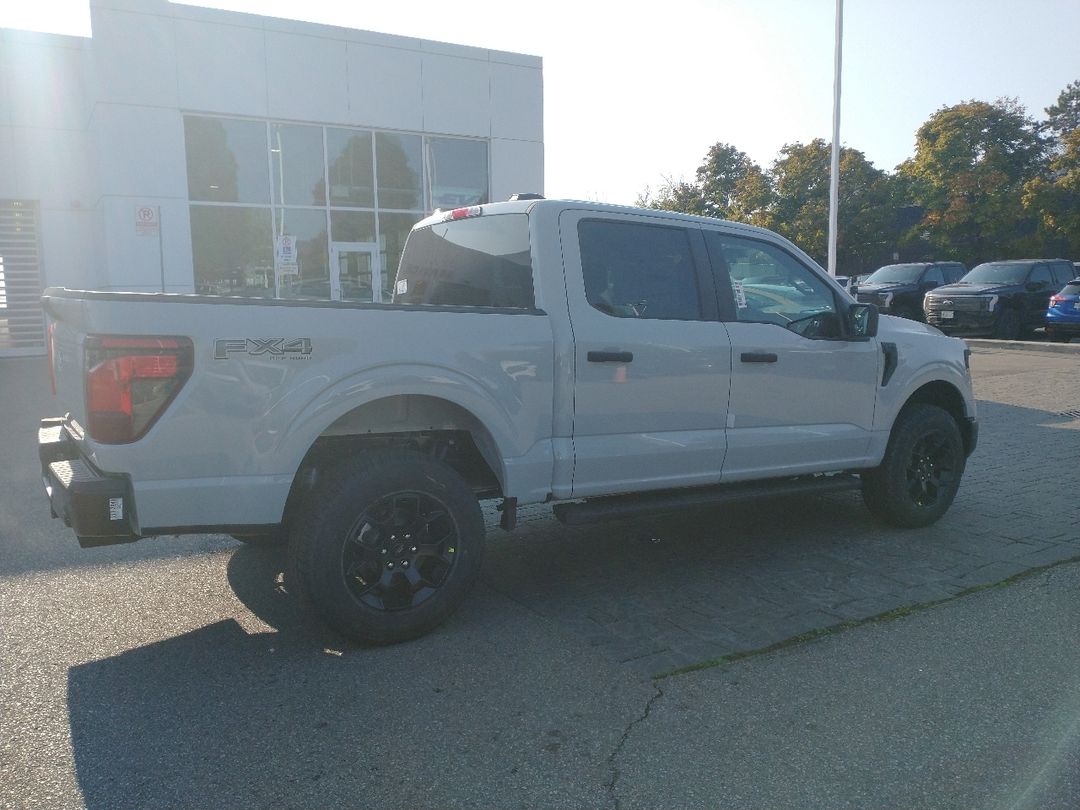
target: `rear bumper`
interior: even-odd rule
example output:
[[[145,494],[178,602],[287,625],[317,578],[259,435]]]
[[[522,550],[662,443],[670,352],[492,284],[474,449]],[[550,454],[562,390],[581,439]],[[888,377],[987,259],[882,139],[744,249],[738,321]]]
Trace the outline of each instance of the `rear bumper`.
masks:
[[[42,472],[42,479],[54,518],[59,516],[75,533],[81,547],[91,547],[136,541],[142,536],[136,532],[134,500],[130,479],[126,476],[108,475],[99,471],[82,456],[63,419],[41,419],[38,434],[38,446]]]

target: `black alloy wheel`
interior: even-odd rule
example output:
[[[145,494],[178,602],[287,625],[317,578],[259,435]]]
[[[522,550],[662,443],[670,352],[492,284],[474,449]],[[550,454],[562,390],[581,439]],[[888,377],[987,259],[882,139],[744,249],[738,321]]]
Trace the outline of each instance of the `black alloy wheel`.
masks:
[[[393,644],[423,635],[446,620],[466,596],[478,576],[484,550],[486,530],[479,504],[471,487],[452,467],[413,451],[362,454],[323,471],[314,490],[306,496],[291,524],[286,588],[342,635],[365,644]]]
[[[879,466],[862,474],[862,490],[864,501],[873,515],[890,524],[907,528],[926,526],[938,520],[950,507],[958,490],[966,459],[962,438],[957,423],[948,412],[937,406],[926,404],[910,404],[901,411],[895,422],[883,460]]]
[[[447,506],[434,496],[424,492],[406,491],[387,495],[368,508],[349,529],[342,553],[341,570],[346,587],[358,602],[378,610],[399,610],[415,607],[431,597],[444,584],[456,561],[459,532]]]

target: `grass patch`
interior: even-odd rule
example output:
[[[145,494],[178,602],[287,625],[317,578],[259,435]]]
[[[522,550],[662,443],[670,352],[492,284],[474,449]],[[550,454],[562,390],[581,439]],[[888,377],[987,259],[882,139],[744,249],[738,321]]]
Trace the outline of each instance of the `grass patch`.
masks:
[[[1029,569],[996,582],[971,586],[948,597],[900,607],[862,619],[852,619],[803,633],[763,647],[733,653],[652,676],[655,681],[725,665],[749,658],[763,655],[836,634],[861,626],[891,622],[980,592],[1007,587],[1062,565],[1080,562],[1080,556],[1075,556],[1058,562]]]

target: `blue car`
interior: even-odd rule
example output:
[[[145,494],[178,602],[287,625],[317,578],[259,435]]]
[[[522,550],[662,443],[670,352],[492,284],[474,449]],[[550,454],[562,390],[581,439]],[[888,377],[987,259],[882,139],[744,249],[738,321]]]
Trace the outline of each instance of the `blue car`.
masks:
[[[1067,342],[1073,337],[1080,337],[1080,278],[1076,278],[1050,299],[1046,315],[1046,331],[1050,340],[1057,342]]]

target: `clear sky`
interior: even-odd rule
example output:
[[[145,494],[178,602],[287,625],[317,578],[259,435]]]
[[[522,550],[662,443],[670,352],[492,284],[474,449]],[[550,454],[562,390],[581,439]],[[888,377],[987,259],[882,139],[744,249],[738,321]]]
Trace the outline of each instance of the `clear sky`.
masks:
[[[728,141],[766,167],[785,143],[831,137],[834,0],[670,0],[664,3],[629,0],[548,0],[534,4],[501,0],[382,0],[376,3],[347,0],[201,0],[195,4],[538,55],[544,59],[546,195],[630,203],[647,187],[657,188],[666,177],[691,179],[711,143]],[[915,131],[936,109],[970,99],[1018,98],[1037,118],[1069,82],[1080,79],[1080,0],[845,0],[841,143],[863,151],[878,168],[890,170],[913,153]],[[86,35],[90,27],[87,0],[1,0],[0,25]]]

